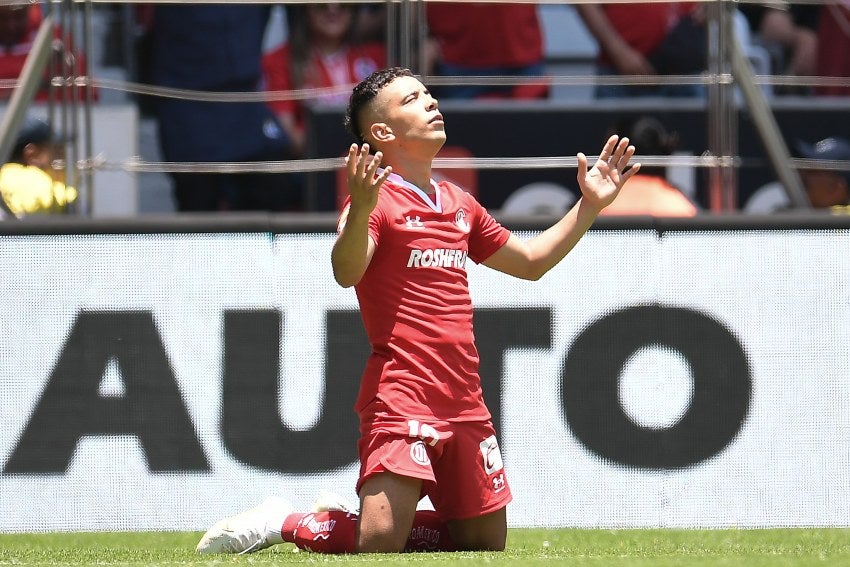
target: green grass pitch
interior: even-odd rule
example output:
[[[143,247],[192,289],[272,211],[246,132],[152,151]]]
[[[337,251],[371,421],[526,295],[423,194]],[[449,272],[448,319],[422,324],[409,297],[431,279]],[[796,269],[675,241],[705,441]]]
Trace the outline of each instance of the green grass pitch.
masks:
[[[719,566],[774,567],[819,565],[824,566],[850,566],[850,529],[694,530],[651,530],[513,529],[509,532],[507,551],[499,553],[475,552],[334,556],[295,551],[293,546],[284,544],[247,556],[198,556],[193,549],[201,534],[192,532],[92,533],[0,534],[0,565],[147,566],[183,566],[359,564],[373,564],[390,567],[412,564],[450,566],[469,566],[483,564],[490,566],[527,566],[559,564],[574,566],[651,567],[678,566]]]

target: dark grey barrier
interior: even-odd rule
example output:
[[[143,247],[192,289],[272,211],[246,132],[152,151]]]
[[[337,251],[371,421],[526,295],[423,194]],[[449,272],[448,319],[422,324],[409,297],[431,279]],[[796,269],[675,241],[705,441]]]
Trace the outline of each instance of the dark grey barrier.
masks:
[[[336,232],[337,214],[327,213],[227,213],[193,214],[123,218],[82,219],[74,217],[30,217],[16,221],[0,222],[0,236],[17,235],[149,234],[248,233],[265,232],[279,234]],[[599,217],[590,230],[615,230],[652,229],[660,233],[669,231],[758,230],[809,230],[850,228],[850,214],[830,214],[826,212],[791,212],[774,215],[747,215],[735,213],[719,215],[702,215],[692,218],[660,218],[644,216]],[[502,216],[496,213],[496,218],[511,230],[543,230],[554,224],[557,218],[541,217]]]

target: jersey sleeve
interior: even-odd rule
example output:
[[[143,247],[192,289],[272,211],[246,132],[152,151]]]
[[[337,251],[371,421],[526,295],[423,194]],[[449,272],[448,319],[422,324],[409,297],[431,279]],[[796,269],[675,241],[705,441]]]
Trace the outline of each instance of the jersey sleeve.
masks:
[[[384,214],[379,202],[378,206],[371,213],[369,217],[368,228],[368,234],[377,245],[379,241],[381,231],[386,215]],[[337,234],[341,233],[345,226],[350,209],[350,197],[347,197],[345,200],[337,221]]]
[[[469,240],[469,258],[478,263],[483,262],[504,245],[510,237],[510,231],[497,222],[481,204],[470,195],[468,200],[473,213],[474,222],[472,225]]]
[[[378,204],[369,216],[368,233],[376,245],[378,245],[380,241],[380,236],[383,228],[386,224],[386,220],[387,216],[382,205],[382,200],[379,198]]]

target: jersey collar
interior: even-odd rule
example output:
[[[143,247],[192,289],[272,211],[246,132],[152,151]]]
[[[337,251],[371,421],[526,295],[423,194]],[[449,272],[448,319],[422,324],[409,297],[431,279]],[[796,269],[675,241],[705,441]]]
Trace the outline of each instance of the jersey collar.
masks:
[[[399,175],[391,172],[387,178],[394,183],[409,189],[415,193],[433,210],[438,213],[442,213],[441,194],[439,186],[433,179],[429,179],[430,185],[434,189],[433,200],[432,200],[431,196],[418,187],[406,181]]]

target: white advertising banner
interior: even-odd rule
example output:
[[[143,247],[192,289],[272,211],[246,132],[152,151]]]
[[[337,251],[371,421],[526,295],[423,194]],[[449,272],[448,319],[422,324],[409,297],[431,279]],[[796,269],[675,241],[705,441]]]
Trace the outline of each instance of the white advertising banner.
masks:
[[[850,230],[665,232],[625,230],[590,232],[561,264],[536,283],[518,280],[468,262],[485,393],[497,428],[513,499],[508,514],[511,526],[603,527],[850,526]],[[278,493],[304,509],[323,488],[355,500],[357,421],[351,409],[366,351],[353,290],[335,285],[330,268],[331,234],[151,234],[147,235],[7,236],[0,239],[0,265],[5,285],[0,310],[0,531],[206,529],[214,521]]]

